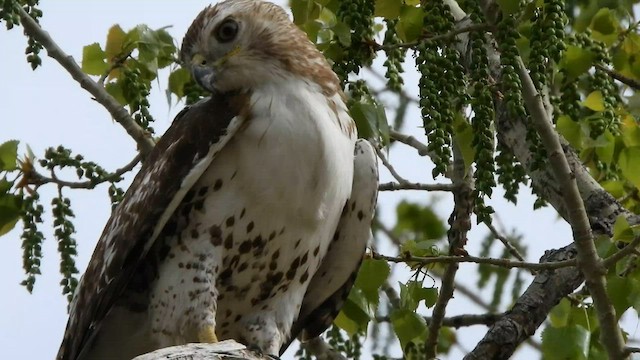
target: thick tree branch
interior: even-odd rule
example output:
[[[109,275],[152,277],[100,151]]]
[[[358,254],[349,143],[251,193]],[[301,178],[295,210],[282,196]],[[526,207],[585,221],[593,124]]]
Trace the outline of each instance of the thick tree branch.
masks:
[[[151,136],[134,121],[126,110],[105,89],[87,75],[82,70],[71,56],[65,53],[41,26],[21,7],[17,7],[25,33],[32,37],[41,44],[46,49],[49,56],[57,61],[72,77],[76,81],[93,96],[96,101],[102,105],[136,142],[138,145],[138,150],[145,156],[150,153],[154,146],[154,142]]]
[[[615,311],[606,291],[606,270],[596,250],[587,214],[572,170],[565,156],[561,143],[545,108],[540,95],[536,89],[524,65],[520,59],[518,70],[522,84],[524,100],[531,115],[532,120],[546,150],[558,184],[563,190],[568,220],[571,225],[573,233],[573,238],[577,248],[578,266],[585,278],[585,282],[591,293],[601,328],[601,339],[611,359],[624,359],[624,341],[618,326]]]
[[[578,270],[573,267],[560,268],[562,269],[540,271],[528,288],[503,318],[494,323],[484,337],[476,346],[473,351],[465,356],[464,360],[499,359],[509,359],[522,342],[529,339],[544,321],[551,310],[558,302],[562,298],[571,292],[583,282],[583,278]],[[574,246],[570,245],[562,249],[548,252],[541,258],[540,263],[566,261],[574,258],[576,254]]]
[[[152,352],[135,357],[133,360],[175,360],[179,359],[200,360],[271,360],[271,357],[248,350],[245,346],[232,340],[227,340],[212,344],[198,343],[192,343],[184,345],[163,348]]]

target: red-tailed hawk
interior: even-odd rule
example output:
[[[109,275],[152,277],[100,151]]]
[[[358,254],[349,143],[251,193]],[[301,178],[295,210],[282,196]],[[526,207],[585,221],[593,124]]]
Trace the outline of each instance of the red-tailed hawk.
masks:
[[[200,84],[214,95],[182,111],[151,153],[120,204],[109,219],[72,302],[68,324],[58,356],[60,360],[129,359],[140,354],[171,345],[232,339],[262,350],[266,354],[281,354],[295,337],[308,338],[320,335],[333,320],[352,284],[368,240],[377,191],[376,155],[368,142],[356,139],[356,128],[347,110],[340,84],[326,60],[279,6],[266,2],[250,0],[229,0],[200,12],[184,38],[180,57]]]

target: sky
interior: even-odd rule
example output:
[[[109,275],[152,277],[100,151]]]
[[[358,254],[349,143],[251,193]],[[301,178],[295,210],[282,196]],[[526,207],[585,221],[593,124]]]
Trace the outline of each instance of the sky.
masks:
[[[21,29],[6,31],[2,28],[0,35],[3,58],[0,75],[0,143],[13,138],[21,141],[20,151],[25,153],[27,143],[37,156],[42,156],[47,147],[62,144],[111,171],[127,163],[135,156],[135,144],[118,124],[112,121],[106,111],[89,96],[55,61],[43,54],[43,66],[33,72],[23,56],[26,42]],[[20,231],[15,230],[0,238],[0,290],[0,347],[5,358],[53,359],[62,338],[67,317],[66,300],[61,294],[56,245],[52,234],[50,217],[46,216],[42,228],[45,234],[43,272],[37,279],[33,295],[19,284],[25,277],[22,269]],[[109,28],[116,23],[126,30],[142,22],[153,28],[172,26],[167,30],[177,39],[181,39],[192,20],[209,1],[96,0],[76,1],[42,1],[43,18],[40,22],[62,49],[80,62],[83,46],[97,41],[103,43]],[[522,233],[529,250],[528,260],[536,262],[546,249],[562,247],[571,241],[570,228],[550,209],[532,212],[533,199],[528,189],[522,189],[517,207],[501,199],[502,193],[499,189],[487,203],[495,208],[506,230]],[[85,268],[102,229],[110,214],[106,186],[93,190],[65,190],[65,195],[69,196],[76,215],[77,265],[82,272]],[[394,224],[395,204],[402,199],[425,203],[435,202],[438,213],[445,220],[452,209],[451,197],[446,194],[429,194],[418,192],[380,193],[378,210],[383,223]],[[431,183],[445,181],[431,178],[431,167],[428,161],[419,157],[409,148],[399,145],[393,147],[388,156],[398,172],[409,180]],[[167,73],[154,86],[150,100],[152,113],[156,120],[155,129],[160,134],[167,128],[182,105],[177,103],[169,107],[164,94]],[[458,331],[464,349],[455,349],[448,359],[461,358],[465,350],[471,350],[487,329],[482,325]],[[477,265],[462,264],[457,278],[476,293],[488,299],[490,291],[477,289]],[[458,293],[447,308],[447,316],[485,312]],[[418,110],[411,107],[403,131],[422,139]],[[470,232],[467,249],[471,255],[478,255],[480,242],[488,231],[479,225]],[[47,186],[42,189],[42,197],[47,212],[55,187]],[[404,265],[396,265],[396,280],[405,280],[409,273]],[[416,89],[417,77],[414,71],[409,71],[406,81],[409,89]],[[532,352],[525,348],[514,355],[513,359],[530,359]],[[381,183],[393,180],[388,172],[381,168]],[[628,322],[628,331],[635,334],[638,323],[635,319]],[[387,116],[393,119],[392,106]],[[390,256],[392,250],[383,248]],[[508,304],[502,304],[501,309],[505,310]]]

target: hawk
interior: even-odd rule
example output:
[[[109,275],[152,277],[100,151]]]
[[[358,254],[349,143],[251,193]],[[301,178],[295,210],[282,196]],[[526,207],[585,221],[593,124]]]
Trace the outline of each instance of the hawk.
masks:
[[[267,2],[248,0],[228,0],[202,10],[188,30],[182,45],[180,57],[197,82],[213,95],[180,112],[144,163],[125,196],[108,221],[70,305],[70,314],[58,359],[126,359],[167,346],[232,339],[272,355],[281,354],[294,338],[309,339],[322,333],[334,319],[352,285],[368,241],[377,192],[377,169],[375,153],[367,141],[359,140],[338,79],[325,58],[289,18],[284,9]]]

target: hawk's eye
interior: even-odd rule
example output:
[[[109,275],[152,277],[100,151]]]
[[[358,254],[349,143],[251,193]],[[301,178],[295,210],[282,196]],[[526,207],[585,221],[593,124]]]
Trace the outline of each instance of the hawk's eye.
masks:
[[[216,39],[221,43],[226,43],[232,41],[236,36],[238,32],[238,28],[239,28],[238,24],[235,20],[231,19],[227,19],[221,24],[220,24],[215,33]]]

